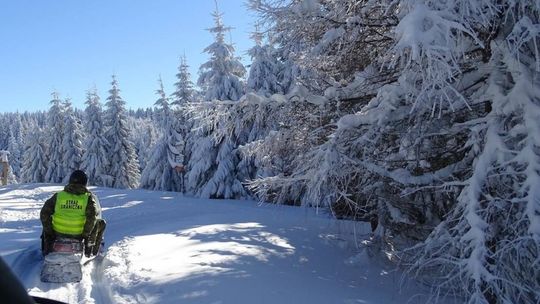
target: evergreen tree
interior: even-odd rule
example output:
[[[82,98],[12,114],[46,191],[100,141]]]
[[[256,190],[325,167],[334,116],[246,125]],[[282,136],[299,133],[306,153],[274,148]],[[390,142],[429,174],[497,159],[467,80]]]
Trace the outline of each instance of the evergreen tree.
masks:
[[[245,75],[246,71],[243,65],[238,58],[234,57],[234,46],[225,42],[225,32],[232,28],[223,25],[222,20],[222,15],[218,10],[216,4],[216,11],[212,14],[215,22],[215,26],[207,30],[215,35],[215,42],[204,49],[204,52],[208,53],[211,57],[209,61],[200,66],[199,78],[197,84],[204,90],[204,99],[208,101],[215,100],[237,100],[244,94],[244,85],[241,79]]]
[[[243,102],[241,101],[233,106],[229,103],[225,102],[205,103],[194,105],[192,111],[197,113],[194,123],[196,132],[191,138],[190,146],[192,150],[186,177],[186,191],[197,196],[208,198],[233,198],[246,197],[246,193],[237,177],[237,165],[239,161],[238,147],[239,143],[237,134],[241,133],[240,129],[244,127],[243,122],[238,120],[236,114],[241,112]]]
[[[262,46],[263,35],[256,27],[256,32],[253,32],[251,37],[255,42],[255,46],[248,51],[248,53],[251,57],[252,61],[247,82],[247,92],[255,92],[262,95],[267,96],[277,93],[281,93],[282,90],[278,80],[279,66],[276,58],[275,57],[275,50],[269,45]]]
[[[185,124],[178,125],[180,122],[185,121],[189,123],[188,121],[184,119],[181,112],[177,112],[181,118],[172,118],[173,124],[168,128],[167,139],[167,158],[170,168],[175,170],[171,175],[170,190],[184,192],[185,188],[184,176],[188,161],[188,156],[189,150],[186,144],[187,140],[189,140],[190,136]]]
[[[15,128],[11,128],[9,132],[9,136],[7,150],[10,151],[10,165],[12,169],[12,172],[15,177],[20,177],[21,166],[22,158],[21,156],[22,152],[22,145],[20,139],[21,135],[20,132],[21,131],[17,132]],[[19,123],[20,125],[20,119],[18,119]],[[19,133],[17,136],[16,133]]]
[[[28,134],[25,141],[22,165],[21,180],[22,182],[31,183],[41,183],[46,181],[45,178],[47,171],[47,163],[48,165],[47,154],[46,137],[41,129],[37,128]]]
[[[107,148],[110,146],[104,135],[105,129],[104,131],[103,113],[99,97],[95,89],[87,92],[85,115],[85,122],[87,137],[84,145],[85,149],[83,154],[81,168],[87,173],[89,184],[103,186],[112,186],[112,179],[110,175],[107,175],[109,163]]]
[[[45,177],[45,182],[57,183],[61,183],[66,175],[69,174],[64,171],[63,157],[64,153],[64,145],[63,141],[64,137],[64,119],[63,102],[59,99],[59,95],[56,91],[51,94],[53,98],[50,102],[51,106],[48,113],[47,125],[48,135],[48,143],[47,145],[48,149],[47,153],[48,159],[47,171]]]
[[[83,136],[81,124],[73,109],[70,99],[66,99],[63,105],[64,107],[64,116],[65,120],[64,122],[63,153],[63,158],[62,158],[64,167],[63,171],[65,172],[64,182],[68,181],[70,173],[81,168],[83,152]]]
[[[288,58],[278,65],[278,81],[282,90],[284,94],[290,93],[294,88],[300,84],[301,69],[298,64],[296,64],[293,59]]]
[[[142,119],[136,119],[132,117],[129,117],[128,122],[128,126],[130,130],[138,130],[138,132],[132,132],[130,135],[130,141],[134,143],[135,148],[138,160],[139,160],[139,170],[141,171],[147,166],[147,162],[150,156],[151,148],[155,145],[161,134],[160,127],[155,126],[156,123],[160,123],[158,118],[155,119],[155,122],[150,120],[146,118]]]
[[[169,127],[171,123],[171,109],[169,103],[169,99],[166,94],[164,90],[163,82],[160,75],[158,82],[159,87],[156,91],[156,93],[159,97],[154,104],[156,107],[156,113],[159,119],[159,124],[162,130],[166,131]],[[186,95],[181,95],[177,100],[182,103],[187,102],[182,99]],[[177,94],[172,94],[175,96]]]
[[[186,60],[184,55],[177,74],[176,90],[173,94],[172,104],[176,106],[172,110],[170,118],[170,126],[166,129],[167,151],[167,157],[169,164],[172,168],[186,168],[188,163],[192,146],[186,144],[193,136],[191,131],[192,125],[188,108],[191,103],[202,100],[198,92],[192,89],[193,85]],[[172,184],[177,191],[185,192],[184,171],[180,172],[174,172],[171,177],[173,178]]]
[[[191,102],[195,101],[196,93],[194,89],[194,85],[191,79],[191,76],[189,72],[189,67],[187,64],[187,60],[185,55],[181,58],[181,62],[176,75],[177,79],[175,86],[176,90],[173,94],[173,99],[172,104],[179,106]]]
[[[136,188],[139,182],[140,174],[138,161],[134,145],[130,138],[130,131],[128,127],[127,116],[125,108],[125,103],[119,94],[118,82],[113,74],[111,83],[112,87],[109,91],[109,96],[106,103],[107,109],[105,115],[108,128],[104,134],[109,144],[108,149],[110,164],[108,175],[112,177],[112,187],[119,188]]]
[[[159,113],[162,135],[152,149],[147,165],[143,170],[141,177],[141,187],[154,190],[177,191],[181,191],[181,180],[178,172],[175,171],[175,167],[183,166],[183,159],[179,159],[183,154],[183,146],[178,146],[178,142],[175,135],[179,134],[174,130],[175,121],[169,105],[169,100],[166,96],[161,78],[158,80],[159,88],[155,91],[159,99],[154,103],[157,108],[156,112]],[[183,145],[183,140],[179,142]],[[189,102],[187,99],[185,102]]]

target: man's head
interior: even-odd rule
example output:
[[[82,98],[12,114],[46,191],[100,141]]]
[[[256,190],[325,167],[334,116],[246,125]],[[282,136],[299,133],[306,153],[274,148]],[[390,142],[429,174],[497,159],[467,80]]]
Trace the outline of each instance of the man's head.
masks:
[[[80,170],[75,170],[70,176],[69,180],[69,184],[76,184],[86,186],[87,184],[88,179],[86,174],[84,171]]]

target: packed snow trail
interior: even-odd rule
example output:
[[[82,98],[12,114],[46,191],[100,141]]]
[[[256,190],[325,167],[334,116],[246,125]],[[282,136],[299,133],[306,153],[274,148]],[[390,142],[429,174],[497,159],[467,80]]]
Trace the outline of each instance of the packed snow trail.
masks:
[[[55,192],[63,189],[61,185],[23,184],[0,187],[0,253],[23,282],[30,294],[73,303],[341,303],[414,303],[423,303],[426,297],[418,297],[418,289],[400,291],[399,274],[384,265],[375,263],[343,237],[347,237],[352,224],[359,230],[366,229],[364,225],[334,220],[306,209],[271,205],[263,205],[247,201],[197,199],[184,197],[178,193],[100,188],[91,189],[100,199],[105,219],[108,223],[105,238],[107,250],[103,259],[94,260],[83,267],[83,278],[79,283],[57,284],[39,282],[39,273],[42,261],[39,245],[40,224],[39,211],[44,201]]]

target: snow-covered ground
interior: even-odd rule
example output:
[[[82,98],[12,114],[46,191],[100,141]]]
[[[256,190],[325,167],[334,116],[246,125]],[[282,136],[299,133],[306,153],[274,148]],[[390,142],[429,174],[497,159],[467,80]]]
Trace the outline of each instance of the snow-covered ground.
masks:
[[[379,260],[369,258],[365,250],[348,240],[354,230],[358,237],[367,236],[368,228],[361,224],[335,220],[307,209],[270,205],[262,205],[255,202],[226,200],[207,200],[184,197],[178,193],[100,188],[91,188],[100,198],[108,225],[106,233],[106,256],[101,262],[93,261],[84,267],[82,281],[78,283],[56,284],[39,282],[39,274],[42,261],[39,246],[40,231],[39,212],[43,202],[63,186],[48,184],[22,184],[0,187],[0,254],[24,283],[30,294],[75,303],[337,303],[422,303],[426,302],[425,291],[401,284],[401,274]]]

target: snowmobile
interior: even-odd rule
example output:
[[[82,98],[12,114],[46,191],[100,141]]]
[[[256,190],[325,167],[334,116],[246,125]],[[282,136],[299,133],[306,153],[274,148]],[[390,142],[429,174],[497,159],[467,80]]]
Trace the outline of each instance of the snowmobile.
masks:
[[[91,255],[88,257],[84,255],[85,247],[82,240],[71,238],[59,237],[54,242],[51,251],[45,256],[41,273],[41,282],[58,283],[80,282],[82,278],[82,266],[86,264],[97,257],[103,257],[104,242],[101,243],[98,253],[95,255]]]

